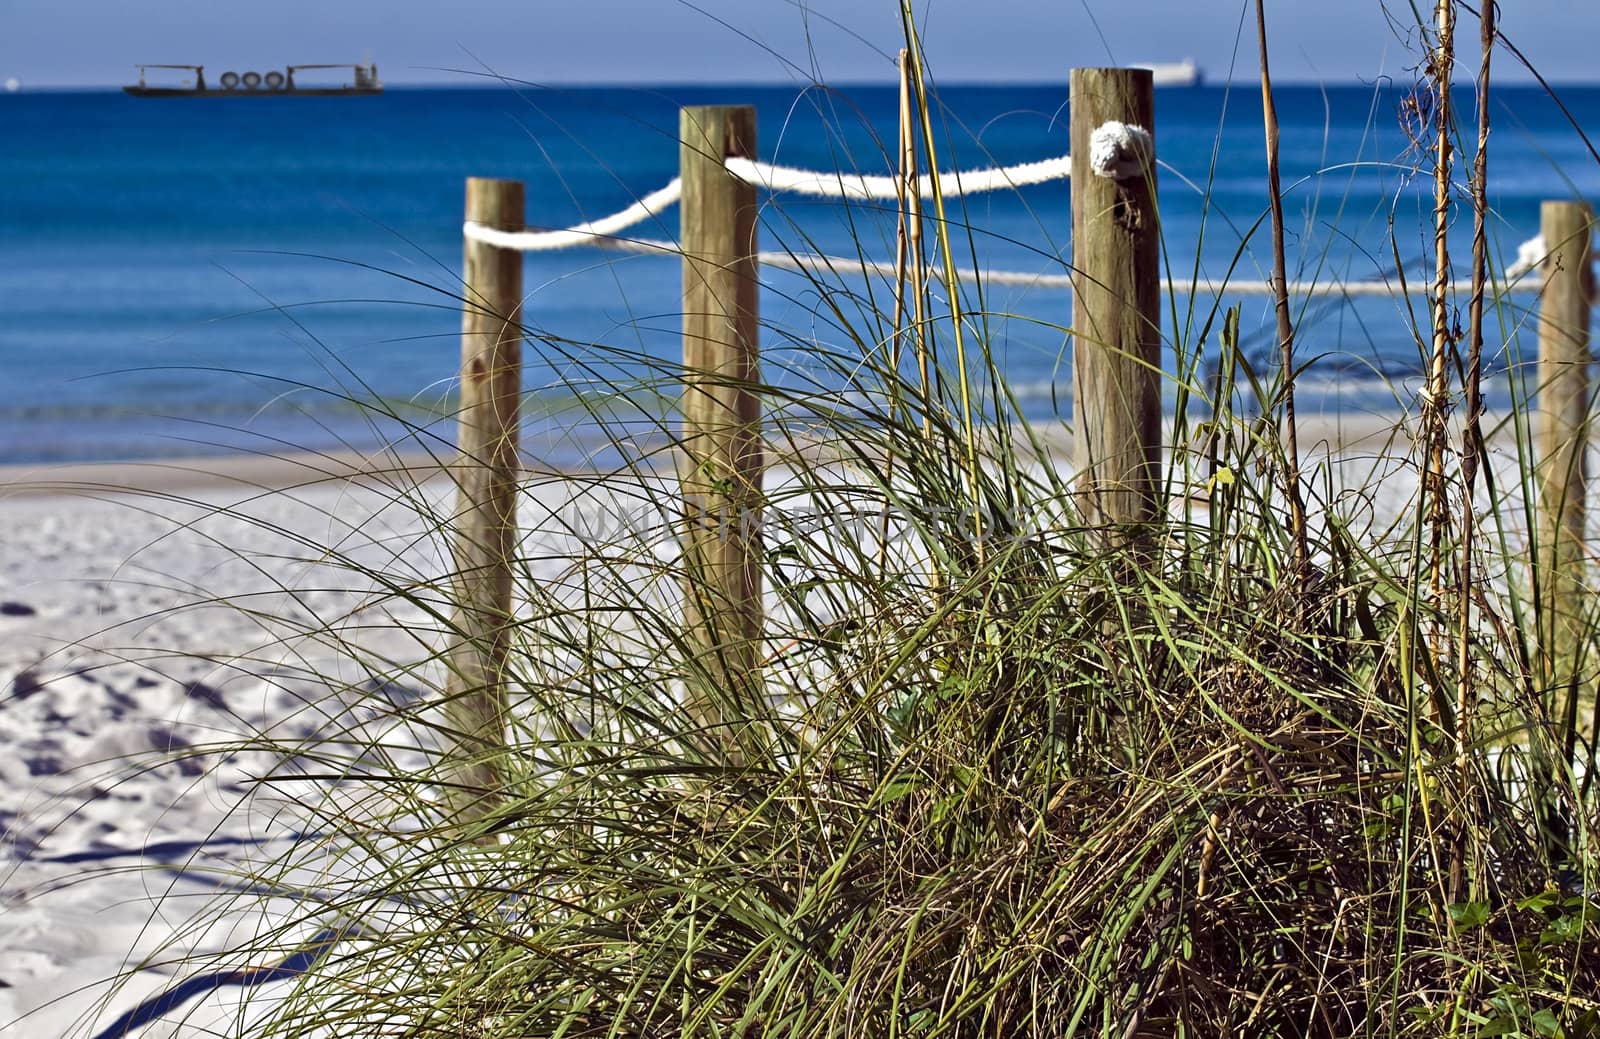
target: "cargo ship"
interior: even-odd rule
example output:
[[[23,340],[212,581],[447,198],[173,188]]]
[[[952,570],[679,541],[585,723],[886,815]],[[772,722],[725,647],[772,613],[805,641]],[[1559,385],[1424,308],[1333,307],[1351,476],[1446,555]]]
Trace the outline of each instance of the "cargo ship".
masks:
[[[233,97],[374,95],[383,92],[375,64],[328,65],[324,64],[286,66],[285,70],[222,72],[215,86],[208,85],[203,66],[196,65],[138,64],[139,83],[123,87],[126,93],[140,97]],[[296,73],[311,70],[353,69],[354,82],[335,86],[296,84]],[[146,74],[151,69],[188,71],[193,75],[192,83],[173,86],[149,85]]]
[[[1134,67],[1149,68],[1153,73],[1153,84],[1158,87],[1196,87],[1204,84],[1204,74],[1193,58],[1187,58],[1180,62],[1164,63],[1137,62]]]

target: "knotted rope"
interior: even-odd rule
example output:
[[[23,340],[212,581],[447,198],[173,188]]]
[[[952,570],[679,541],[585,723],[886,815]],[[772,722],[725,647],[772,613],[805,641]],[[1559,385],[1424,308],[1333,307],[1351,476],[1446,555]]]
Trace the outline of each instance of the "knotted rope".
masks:
[[[501,248],[526,252],[555,250],[598,243],[594,240],[612,236],[652,218],[681,199],[682,179],[676,178],[621,211],[599,219],[558,230],[516,231],[499,230],[469,221],[462,229],[467,238]],[[898,178],[857,173],[812,171],[735,157],[725,160],[729,174],[747,184],[772,191],[852,200],[896,200],[902,190]],[[1064,156],[1035,162],[966,172],[952,171],[938,175],[939,192],[946,198],[1029,186],[1070,177],[1070,157]],[[934,177],[923,174],[916,183],[922,197],[934,196]]]
[[[682,199],[682,179],[676,178],[612,215],[561,229],[506,231],[469,221],[462,226],[465,238],[501,248],[525,252],[552,251],[581,246],[597,246],[630,253],[680,255],[679,247],[668,240],[620,237],[621,232],[652,219]],[[848,200],[898,200],[906,187],[898,177],[853,172],[809,170],[732,157],[725,160],[728,173],[746,184],[771,191]],[[1071,177],[1071,159],[1066,155],[1012,166],[939,173],[938,192],[948,198],[1031,186]],[[1090,167],[1095,175],[1120,179],[1146,175],[1153,155],[1153,143],[1146,129],[1110,121],[1095,130],[1090,139]],[[855,257],[765,251],[755,257],[762,267],[808,272],[895,276],[896,264]],[[1005,286],[1071,289],[1071,274],[957,268],[956,281]],[[1322,281],[1289,283],[1289,294],[1306,297],[1390,297],[1402,294],[1396,281]],[[1277,289],[1269,281],[1228,281],[1216,286],[1208,282],[1163,280],[1163,291],[1185,294],[1223,290],[1240,295],[1273,295]],[[1520,245],[1517,260],[1505,270],[1505,283],[1495,289],[1496,296],[1532,288],[1519,285],[1545,256],[1542,240],[1537,237]],[[919,196],[934,196],[934,176],[921,175],[915,183]],[[1470,292],[1470,281],[1461,280],[1449,286],[1453,292]],[[1421,282],[1407,287],[1412,294],[1429,290],[1430,286]],[[933,279],[943,281],[942,270],[932,269]]]

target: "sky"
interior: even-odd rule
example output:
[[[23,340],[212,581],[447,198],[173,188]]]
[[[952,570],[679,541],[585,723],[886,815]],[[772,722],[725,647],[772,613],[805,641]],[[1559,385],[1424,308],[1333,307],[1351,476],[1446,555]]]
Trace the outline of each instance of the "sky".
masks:
[[[0,0],[0,83],[15,78],[23,88],[112,86],[131,81],[136,62],[204,63],[213,76],[227,69],[267,69],[293,63],[376,61],[385,84],[469,84],[491,75],[541,84],[703,82],[888,81],[901,36],[898,0]],[[1254,76],[1254,27],[1249,0],[914,0],[933,77],[943,81],[1063,81],[1070,67],[1195,59],[1213,80]],[[1417,61],[1412,4],[1431,9],[1431,0],[1268,0],[1275,79],[1284,82],[1369,82],[1381,76],[1408,78]],[[1568,82],[1600,79],[1600,0],[1501,0],[1501,29],[1549,80]],[[1477,22],[1463,17],[1460,53],[1475,64]],[[1504,80],[1529,78],[1508,60],[1499,65]]]

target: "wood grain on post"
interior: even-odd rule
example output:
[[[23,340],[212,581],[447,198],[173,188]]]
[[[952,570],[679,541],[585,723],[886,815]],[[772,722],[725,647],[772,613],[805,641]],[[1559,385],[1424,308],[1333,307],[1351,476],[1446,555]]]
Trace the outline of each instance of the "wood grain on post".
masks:
[[[512,622],[512,558],[517,528],[516,509],[521,358],[522,254],[469,239],[465,243],[458,455],[454,471],[459,494],[454,533],[454,600],[445,715],[448,731],[446,796],[455,822],[471,822],[491,810],[502,782],[495,758],[504,750],[507,703],[504,674]],[[499,230],[520,231],[524,225],[524,188],[522,182],[470,177],[466,183],[466,220]]]
[[[1589,205],[1581,202],[1545,201],[1541,209],[1541,237],[1548,255],[1542,264],[1544,285],[1539,310],[1538,400],[1536,442],[1539,471],[1539,570],[1543,610],[1544,678],[1556,695],[1555,707],[1558,724],[1571,717],[1582,649],[1581,628],[1584,610],[1583,569],[1586,498],[1586,447],[1590,432],[1589,405],[1590,318],[1594,284],[1590,246],[1594,217]]]
[[[728,746],[737,739],[738,704],[754,693],[762,628],[760,530],[763,461],[760,434],[761,405],[755,389],[758,379],[757,190],[726,172],[726,157],[756,157],[756,116],[749,106],[704,106],[682,108],[680,125],[681,247],[683,252],[684,362],[683,424],[680,478],[685,512],[683,539],[686,631],[693,658],[689,663],[690,710]]]
[[[1153,142],[1146,169],[1120,179],[1096,174],[1091,161],[1091,136],[1109,120],[1154,132],[1152,72],[1141,69],[1090,68],[1072,70],[1070,84],[1071,126],[1071,169],[1075,462],[1077,467],[1080,508],[1087,523],[1107,527],[1107,546],[1125,544],[1161,514],[1161,372],[1159,236]]]

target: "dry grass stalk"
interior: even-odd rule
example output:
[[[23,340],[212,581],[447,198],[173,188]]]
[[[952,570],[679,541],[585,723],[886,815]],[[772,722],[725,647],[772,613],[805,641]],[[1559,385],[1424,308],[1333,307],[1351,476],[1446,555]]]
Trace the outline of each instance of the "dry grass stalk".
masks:
[[[1487,281],[1487,181],[1490,122],[1488,94],[1495,29],[1496,3],[1486,0],[1480,15],[1481,62],[1476,87],[1477,138],[1471,186],[1473,208],[1472,291],[1469,303],[1469,349],[1464,386],[1466,413],[1461,445],[1462,504],[1458,556],[1458,693],[1456,709],[1456,754],[1463,809],[1471,803],[1467,795],[1471,784],[1470,737],[1475,704],[1474,669],[1471,633],[1476,522],[1473,501],[1482,450],[1482,366],[1484,297]],[[1468,872],[1466,836],[1472,828],[1464,826],[1452,859],[1451,880],[1454,901],[1467,900],[1466,879]]]
[[[1450,292],[1452,272],[1448,243],[1452,207],[1453,115],[1451,96],[1454,56],[1455,0],[1438,0],[1436,11],[1436,45],[1426,68],[1432,84],[1435,123],[1434,282],[1432,297],[1432,345],[1423,404],[1424,465],[1422,490],[1429,519],[1429,558],[1434,605],[1442,607],[1444,548],[1450,522],[1444,466],[1447,448],[1446,413],[1448,402],[1448,357],[1456,337],[1451,319]]]
[[[899,94],[897,157],[897,215],[893,314],[890,331],[890,370],[899,373],[902,359],[907,305],[906,294],[908,277],[909,227],[911,221],[910,200],[918,195],[914,173],[915,155],[914,137],[911,131],[908,49],[902,48],[897,55],[897,67]],[[886,512],[880,527],[881,544],[878,559],[880,568],[886,566],[888,559],[890,523]],[[885,484],[893,486],[895,454],[887,457],[885,472]],[[890,394],[890,420],[892,424],[900,406],[899,394]],[[920,254],[916,260],[920,268]]]
[[[1265,0],[1257,0],[1256,10],[1268,175],[1269,202],[1271,207],[1276,319],[1280,353],[1284,377],[1283,402],[1283,444],[1287,470],[1285,480],[1291,515],[1296,580],[1303,591],[1307,575],[1307,521],[1301,489],[1295,404],[1294,331],[1290,315],[1284,239],[1284,220],[1279,165],[1279,126],[1271,83],[1264,5]]]
[[[958,285],[952,237],[952,222],[947,214],[934,147],[935,136],[919,40],[910,30],[916,21],[909,0],[902,0],[902,17],[911,45],[906,49],[915,95],[915,109],[920,120],[924,143],[928,151],[931,191],[936,229],[936,241],[943,272],[943,283],[948,286]],[[959,294],[953,290],[947,294],[950,317],[950,328],[959,397],[961,430],[963,435],[962,465],[968,502],[976,504],[980,497],[975,402],[971,386],[965,315]],[[978,563],[982,563],[985,555],[985,528],[982,510],[972,508],[973,543]]]

